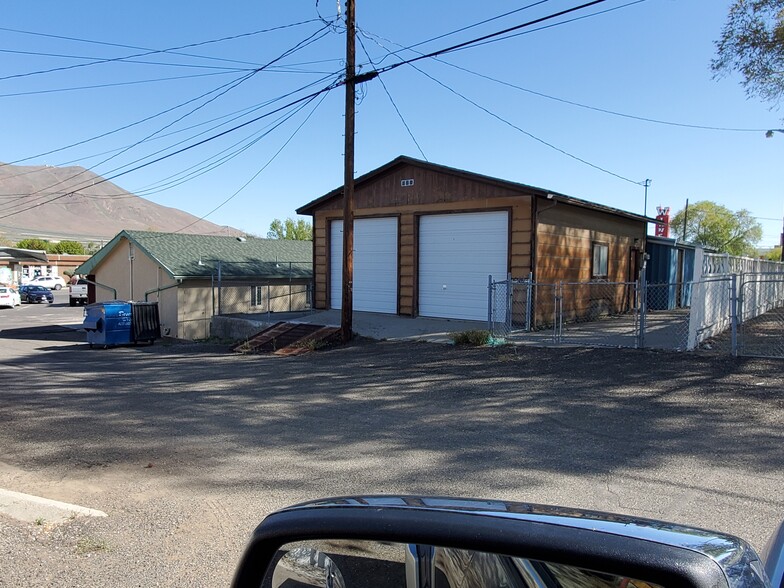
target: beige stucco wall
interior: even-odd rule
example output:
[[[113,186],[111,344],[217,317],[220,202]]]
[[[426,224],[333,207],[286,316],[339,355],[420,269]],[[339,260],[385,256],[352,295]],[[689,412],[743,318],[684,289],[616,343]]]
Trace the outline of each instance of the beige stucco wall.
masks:
[[[189,280],[181,284],[176,290],[178,298],[178,332],[177,337],[191,340],[208,338],[210,334],[210,323],[213,313],[213,297],[211,280]]]
[[[145,301],[145,292],[176,284],[163,268],[137,248],[135,248],[133,262],[129,262],[129,241],[124,237],[95,270],[95,282],[117,289],[117,300]],[[177,288],[148,296],[148,301],[158,301],[162,332],[164,336],[178,337],[178,303]],[[96,303],[113,299],[113,293],[105,288],[96,287]],[[133,287],[131,290],[131,271],[133,275]]]

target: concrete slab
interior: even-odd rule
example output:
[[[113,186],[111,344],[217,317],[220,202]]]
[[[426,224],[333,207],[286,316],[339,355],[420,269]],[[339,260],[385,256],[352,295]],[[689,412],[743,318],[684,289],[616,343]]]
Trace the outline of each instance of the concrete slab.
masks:
[[[63,502],[4,489],[0,489],[0,513],[24,522],[39,523],[57,523],[64,522],[78,516],[107,517],[106,513],[101,511]]]
[[[421,317],[409,317],[379,313],[353,312],[353,329],[355,333],[365,337],[381,340],[417,340],[448,344],[452,343],[451,334],[472,330],[487,330],[487,321],[470,321]],[[340,326],[341,320],[341,310],[317,311],[290,321],[314,324],[321,324],[327,326]]]

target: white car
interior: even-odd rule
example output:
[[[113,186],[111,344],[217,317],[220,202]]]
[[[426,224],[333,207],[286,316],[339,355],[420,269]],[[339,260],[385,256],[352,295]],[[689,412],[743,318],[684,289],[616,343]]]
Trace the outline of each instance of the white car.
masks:
[[[66,286],[66,282],[62,277],[58,276],[37,276],[28,282],[28,285],[36,285],[46,287],[50,289],[59,290]]]
[[[15,289],[8,287],[0,287],[0,307],[9,307],[13,308],[21,305],[21,298],[19,293]]]

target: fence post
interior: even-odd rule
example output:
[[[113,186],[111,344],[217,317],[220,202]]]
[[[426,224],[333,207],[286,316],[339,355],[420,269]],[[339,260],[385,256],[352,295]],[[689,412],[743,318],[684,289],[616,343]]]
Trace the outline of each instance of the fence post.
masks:
[[[494,293],[493,280],[492,275],[488,275],[488,320],[487,318],[488,326],[488,330],[492,336],[494,335],[493,330],[493,303]]]
[[[531,332],[532,306],[533,308],[533,273],[529,271],[529,276],[527,282],[526,305],[526,332]]]
[[[512,317],[514,310],[514,288],[511,273],[507,273],[507,306],[505,326],[506,330],[505,336],[508,337],[512,331]]]
[[[554,307],[553,314],[554,312],[553,331],[553,343],[560,343],[562,335],[562,327],[563,313],[562,309],[563,281],[562,281],[555,284],[554,291]]]
[[[704,265],[705,256],[703,247],[698,247],[695,249],[694,272],[692,283],[689,319],[689,330],[687,344],[687,350],[694,350],[699,342],[698,339],[698,333],[704,312],[706,291],[703,283]]]
[[[648,295],[647,284],[647,280],[643,270],[640,275],[639,281],[636,286],[639,292],[639,303],[638,307],[639,317],[639,328],[637,346],[641,349],[645,348],[645,334],[647,326],[647,299]]]
[[[218,315],[222,315],[222,263],[219,259],[217,267],[218,291]]]
[[[737,328],[738,328],[738,283],[736,274],[731,274],[730,291],[730,302],[731,324],[731,352],[733,356],[737,357],[738,353]]]

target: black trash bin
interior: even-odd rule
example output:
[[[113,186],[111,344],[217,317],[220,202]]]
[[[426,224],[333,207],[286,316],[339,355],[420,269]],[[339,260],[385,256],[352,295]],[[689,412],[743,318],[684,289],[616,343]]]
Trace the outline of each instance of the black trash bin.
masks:
[[[131,338],[134,343],[146,341],[152,344],[155,339],[161,338],[161,333],[158,302],[131,302]]]

